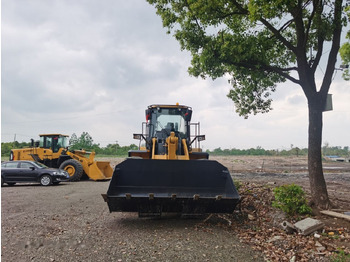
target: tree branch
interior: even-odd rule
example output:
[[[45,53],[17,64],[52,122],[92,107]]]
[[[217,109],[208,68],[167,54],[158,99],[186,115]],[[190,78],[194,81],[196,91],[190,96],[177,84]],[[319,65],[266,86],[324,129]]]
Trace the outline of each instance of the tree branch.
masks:
[[[279,40],[289,49],[295,54],[296,54],[296,48],[286,39],[280,34],[280,30],[278,30],[271,25],[268,21],[262,18],[258,19],[273,33],[278,40]]]
[[[237,66],[238,66],[253,70],[260,71],[261,71],[261,68],[269,72],[274,72],[278,74],[295,83],[300,85],[300,81],[297,79],[293,77],[288,74],[289,71],[297,70],[298,69],[297,67],[283,68],[276,67],[264,64],[262,64],[256,61],[252,61],[246,62],[245,61],[237,63],[232,63],[231,61],[227,60],[222,62],[232,65]]]
[[[341,18],[342,8],[342,0],[335,0],[334,5],[334,18],[333,23],[334,27],[333,32],[333,38],[331,50],[329,54],[327,66],[321,87],[320,91],[323,95],[325,97],[329,90],[333,75],[338,52],[340,47],[340,42],[342,26]]]
[[[245,14],[249,14],[249,11],[242,6],[241,4],[234,0],[230,2],[232,3],[232,4],[238,8],[238,10],[239,10]]]
[[[309,36],[309,34],[312,22],[314,17],[316,13],[317,8],[319,1],[320,0],[314,0],[313,3],[314,3],[313,5],[314,7],[310,16],[308,20],[308,22],[306,26],[306,33],[305,44],[307,43]],[[305,3],[304,7],[304,9],[306,5]],[[309,1],[308,2],[309,4]]]
[[[288,72],[294,70],[296,71],[297,69],[297,67],[285,68],[281,68],[270,66],[266,66],[266,69],[273,71],[284,77],[289,80],[295,83],[300,85],[300,81],[297,79],[289,75],[286,71]]]
[[[283,32],[285,28],[286,28],[292,23],[294,19],[292,19],[288,21],[283,25],[281,27],[278,31],[279,32]]]
[[[278,30],[271,25],[268,21],[262,18],[258,19],[273,33],[278,40],[279,40],[288,48],[294,53],[296,54],[296,50],[294,46],[286,39],[280,34],[281,30],[283,27],[279,30]],[[231,1],[237,8],[245,14],[249,14],[248,10],[247,10],[240,4],[236,1]]]
[[[314,74],[319,64],[320,60],[322,56],[323,50],[324,38],[322,34],[320,33],[318,33],[317,47],[317,51],[316,56],[311,68],[311,69]],[[318,25],[319,30],[322,27],[321,22],[321,15],[323,11],[323,6],[321,1],[316,0],[315,2],[315,6],[316,6],[314,10],[315,11],[315,15],[317,15]],[[319,6],[317,6],[318,3]],[[320,30],[317,31],[320,32]],[[317,1],[317,4],[316,3]]]
[[[318,40],[317,47],[317,51],[316,56],[313,63],[311,67],[311,69],[313,73],[315,72],[317,67],[319,64],[321,57],[322,57],[323,49],[324,38],[319,35]]]

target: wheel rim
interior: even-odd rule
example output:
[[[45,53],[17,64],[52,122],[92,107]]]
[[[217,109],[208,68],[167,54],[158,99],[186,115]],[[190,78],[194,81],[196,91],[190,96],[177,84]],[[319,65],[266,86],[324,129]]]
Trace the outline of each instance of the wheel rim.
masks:
[[[66,166],[64,169],[67,173],[68,171],[69,176],[71,177],[75,174],[75,170],[76,171],[74,166],[70,165]]]
[[[49,185],[51,181],[50,177],[46,176],[43,176],[41,179],[42,186],[43,185]]]

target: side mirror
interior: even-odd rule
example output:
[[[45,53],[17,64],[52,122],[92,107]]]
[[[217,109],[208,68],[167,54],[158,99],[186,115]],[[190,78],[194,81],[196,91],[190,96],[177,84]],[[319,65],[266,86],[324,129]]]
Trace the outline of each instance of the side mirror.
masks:
[[[205,139],[205,135],[201,135],[197,136],[199,142],[206,140]]]
[[[133,134],[133,139],[140,140],[145,139],[143,135],[144,134]]]
[[[189,145],[191,145],[197,138],[199,142],[206,140],[205,139],[205,135],[196,135],[198,136],[194,136],[196,137],[191,141]]]
[[[32,166],[28,168],[33,171],[34,169],[35,171],[35,167]]]

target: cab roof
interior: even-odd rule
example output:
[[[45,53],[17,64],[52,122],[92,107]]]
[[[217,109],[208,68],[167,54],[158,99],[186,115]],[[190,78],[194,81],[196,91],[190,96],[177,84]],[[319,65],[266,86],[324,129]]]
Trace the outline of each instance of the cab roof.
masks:
[[[69,135],[59,134],[56,133],[52,134],[39,134],[40,137],[45,136],[60,136],[69,137]]]
[[[184,105],[179,105],[178,103],[174,105],[155,104],[148,106],[149,109],[154,108],[185,108],[183,109],[191,108],[191,107]]]

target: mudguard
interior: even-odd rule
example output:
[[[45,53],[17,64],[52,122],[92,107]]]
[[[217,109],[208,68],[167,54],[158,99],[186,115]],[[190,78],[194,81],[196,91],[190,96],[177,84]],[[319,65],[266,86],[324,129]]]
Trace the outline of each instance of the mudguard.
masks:
[[[134,159],[130,158],[116,166],[106,195],[103,196],[108,205],[110,212],[139,212],[139,216],[146,216],[159,215],[163,212],[175,212],[185,214],[226,213],[232,213],[240,199],[228,169],[216,161],[208,160],[168,160]]]

